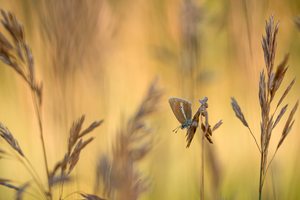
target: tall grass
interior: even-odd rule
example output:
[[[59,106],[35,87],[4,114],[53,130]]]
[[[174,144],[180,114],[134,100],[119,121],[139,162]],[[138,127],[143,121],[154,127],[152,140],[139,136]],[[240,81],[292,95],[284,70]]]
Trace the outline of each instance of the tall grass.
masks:
[[[104,193],[110,200],[120,200],[124,199],[129,200],[135,200],[140,199],[142,194],[149,189],[149,181],[138,169],[138,163],[144,159],[149,153],[153,146],[153,134],[151,128],[146,125],[146,119],[156,111],[162,92],[158,87],[156,81],[154,81],[149,88],[147,93],[135,112],[119,129],[114,142],[111,156],[105,154],[100,157],[99,164],[97,168],[97,180],[95,186],[96,192],[102,184],[104,187]]]
[[[204,72],[203,74],[204,68],[203,64],[205,59],[202,55],[206,49],[204,45],[203,36],[203,27],[205,23],[206,15],[206,11],[204,5],[199,5],[197,1],[193,0],[182,0],[180,6],[180,31],[180,62],[179,64],[180,68],[179,72],[183,87],[182,90],[182,95],[187,97],[193,101],[199,95],[204,96],[204,94],[199,93],[205,86],[205,82],[200,78],[206,76]],[[220,178],[221,176],[220,164],[216,154],[210,146],[205,145],[204,140],[201,132],[200,136],[201,140],[201,165],[203,166],[206,161],[212,167],[212,173],[210,173],[210,177],[213,181],[212,182],[211,193],[216,199],[219,191]],[[204,189],[201,185],[205,186],[204,185],[204,180],[201,179],[204,178],[204,168],[205,167],[201,167],[200,174],[202,174],[200,178],[200,195],[203,199],[204,193]],[[191,133],[187,135],[189,135],[188,140],[193,138]],[[204,157],[205,152],[207,160],[205,161],[205,156]],[[189,132],[192,133],[193,131]]]
[[[157,109],[157,105],[161,98],[161,91],[157,88],[157,83],[153,83],[136,111],[127,119],[123,120],[119,126],[110,150],[111,154],[102,154],[99,160],[93,194],[77,191],[67,194],[66,185],[75,180],[73,173],[84,152],[93,142],[95,138],[90,133],[100,127],[104,121],[98,120],[86,125],[85,115],[81,116],[71,124],[63,156],[56,159],[53,167],[49,159],[49,145],[47,139],[51,132],[45,128],[48,122],[43,119],[44,114],[45,96],[43,85],[35,73],[36,65],[22,26],[13,14],[1,10],[0,53],[0,59],[4,65],[10,67],[27,85],[32,96],[33,109],[37,121],[38,137],[33,139],[40,143],[42,155],[40,166],[33,164],[22,140],[18,140],[15,134],[16,126],[8,127],[0,122],[0,140],[7,145],[0,147],[0,159],[3,164],[9,164],[2,162],[12,158],[21,163],[32,180],[26,180],[20,183],[16,177],[0,177],[0,185],[14,191],[16,199],[73,199],[101,200],[103,195],[109,199],[141,199],[145,191],[149,191],[151,183],[147,175],[140,170],[140,163],[148,157],[156,143],[153,142],[153,130],[147,126],[148,119]],[[77,1],[41,0],[39,14],[45,32],[44,37],[47,50],[55,79],[63,96],[59,96],[48,102],[67,100],[71,92],[65,77],[72,76],[75,71],[80,69],[97,45],[98,29],[96,28],[102,3],[107,1]],[[278,25],[272,17],[266,23],[266,33],[262,41],[266,68],[260,73],[259,88],[259,98],[261,113],[261,136],[257,138],[236,100],[232,99],[232,107],[237,117],[249,131],[256,144],[260,157],[259,199],[263,198],[265,183],[270,166],[294,124],[294,119],[298,106],[298,102],[291,106],[284,103],[296,80],[290,80],[287,88],[280,89],[287,71],[288,55],[284,58],[282,62],[275,66],[276,44],[278,32]],[[199,69],[205,67],[201,62],[207,58],[200,53],[206,50],[208,43],[201,38],[202,31],[198,27],[210,28],[201,26],[202,20],[211,20],[210,10],[204,10],[196,4],[196,0],[183,0],[181,6],[181,42],[179,50],[180,54],[178,75],[183,87],[181,93],[191,99],[195,99],[208,85],[199,84]],[[221,121],[214,126],[210,126],[210,118],[207,99],[200,100],[200,105],[193,118],[194,124],[186,131],[187,146],[191,145],[197,129],[201,139],[201,152],[197,153],[197,159],[201,160],[200,183],[200,195],[201,199],[214,196],[217,200],[220,194],[219,187],[221,175],[219,171],[220,165],[216,162],[216,156],[212,150],[213,145],[206,145],[206,141],[213,142],[211,137],[214,130],[221,126]],[[249,47],[252,52],[252,45],[256,38],[250,33],[254,32],[253,19],[249,14],[253,11],[248,6],[252,4],[243,0],[248,36]],[[270,152],[271,140],[279,123],[283,121],[285,114],[287,118],[274,152]],[[62,111],[61,104],[57,104],[56,110],[61,117],[70,112],[66,110]],[[207,174],[205,169],[209,160],[213,173]],[[213,183],[210,191],[209,186],[205,185],[209,175]],[[300,20],[296,18],[295,23],[299,29]],[[242,36],[234,39],[243,40]],[[37,173],[41,167],[44,171]],[[136,25],[130,24],[129,29]],[[172,85],[167,80],[166,84]],[[57,118],[60,123],[62,118]],[[109,71],[111,66],[107,64]],[[205,13],[209,15],[206,19]]]
[[[41,175],[36,172],[35,168],[27,157],[21,146],[10,130],[1,123],[0,124],[0,137],[15,151],[13,155],[3,150],[0,151],[1,158],[6,157],[14,158],[22,164],[26,168],[27,172],[31,175],[32,179],[17,187],[14,182],[8,179],[0,178],[0,185],[7,187],[16,191],[16,199],[18,200],[22,199],[24,193],[31,196],[36,199],[53,199],[53,188],[57,185],[61,185],[60,195],[59,199],[63,199],[63,186],[65,182],[69,181],[71,172],[77,164],[80,158],[81,151],[95,138],[91,137],[85,140],[86,136],[96,128],[101,125],[102,121],[96,121],[90,124],[86,129],[81,129],[84,121],[84,116],[74,123],[70,130],[67,152],[62,160],[58,161],[53,170],[50,170],[47,157],[46,149],[47,149],[43,126],[42,113],[43,94],[42,91],[42,83],[37,81],[35,74],[35,70],[34,59],[30,48],[26,40],[25,34],[22,26],[17,19],[12,13],[1,10],[1,24],[7,32],[7,36],[0,31],[0,60],[6,65],[11,68],[23,79],[30,89],[39,130],[40,141],[42,145],[42,159],[44,163],[47,185],[45,187],[40,177]],[[81,192],[76,192],[73,194],[78,194],[85,199],[102,199],[94,195]],[[38,191],[35,193],[32,186],[34,184],[38,187]]]
[[[275,128],[281,120],[288,108],[288,104],[282,105],[285,98],[295,83],[295,79],[291,80],[284,92],[279,95],[279,101],[275,102],[274,98],[277,93],[286,74],[289,65],[287,65],[289,56],[287,54],[281,63],[276,67],[274,66],[277,44],[278,22],[275,23],[272,15],[265,24],[265,35],[262,39],[262,48],[264,53],[265,65],[265,70],[262,70],[260,74],[259,87],[259,100],[261,112],[261,120],[260,125],[261,129],[260,136],[260,146],[258,143],[247,121],[246,120],[242,111],[236,100],[233,97],[231,103],[236,116],[250,132],[257,146],[260,156],[260,173],[259,184],[258,199],[261,200],[262,198],[264,182],[270,165],[272,162],[277,152],[282,145],[293,126],[295,121],[294,116],[298,107],[298,100],[292,108],[281,133],[281,137],[278,143],[275,151],[272,155],[270,159],[268,159],[270,142]],[[280,108],[279,112],[276,111]]]
[[[204,147],[205,143],[205,138],[206,138],[208,142],[212,144],[213,142],[211,137],[212,137],[213,132],[219,128],[222,124],[222,119],[218,122],[212,127],[209,122],[209,117],[207,109],[208,107],[208,98],[206,97],[201,100],[199,100],[200,104],[200,106],[195,114],[194,114],[191,125],[188,128],[186,135],[187,144],[187,148],[190,147],[190,146],[195,134],[198,127],[199,125],[200,129],[201,133],[200,132],[201,140],[201,146]],[[204,180],[205,175],[204,170],[205,166],[204,161],[205,159],[204,148],[202,148],[201,153],[201,161],[200,186],[200,199],[204,200],[205,196],[205,184]]]

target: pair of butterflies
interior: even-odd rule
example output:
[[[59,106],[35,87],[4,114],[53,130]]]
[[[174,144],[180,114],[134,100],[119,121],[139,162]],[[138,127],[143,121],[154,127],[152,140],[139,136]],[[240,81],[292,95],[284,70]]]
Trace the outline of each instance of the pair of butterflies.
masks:
[[[187,148],[189,147],[192,141],[196,131],[199,125],[199,119],[200,115],[204,117],[206,115],[202,112],[201,107],[199,108],[192,118],[192,105],[189,101],[179,98],[169,98],[169,103],[174,114],[177,119],[181,124],[180,126],[173,130],[173,132],[177,132],[179,128],[183,129],[187,128],[186,138],[187,136]],[[205,134],[205,136],[210,143],[213,143],[211,138],[212,134],[212,131],[209,125],[205,126],[202,121],[201,124],[201,128],[202,130]],[[203,100],[206,105],[207,98]],[[201,105],[202,103],[204,102],[200,101]]]

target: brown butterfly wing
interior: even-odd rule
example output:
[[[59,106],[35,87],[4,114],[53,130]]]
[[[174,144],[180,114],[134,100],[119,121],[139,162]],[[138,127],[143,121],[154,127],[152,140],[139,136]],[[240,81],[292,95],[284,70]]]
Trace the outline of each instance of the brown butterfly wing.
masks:
[[[185,113],[186,118],[188,119],[192,119],[192,104],[188,101],[182,99],[183,103],[182,106],[183,104],[183,109]]]
[[[190,102],[183,99],[177,98],[170,98],[169,101],[169,103],[174,114],[178,121],[182,124],[186,122],[186,120],[191,119],[192,111],[191,104]]]

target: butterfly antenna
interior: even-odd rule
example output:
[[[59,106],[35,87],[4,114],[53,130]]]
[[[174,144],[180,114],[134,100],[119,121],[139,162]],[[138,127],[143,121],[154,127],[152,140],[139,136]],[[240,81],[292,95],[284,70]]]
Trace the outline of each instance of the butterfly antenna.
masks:
[[[179,129],[181,126],[176,127],[174,130],[171,130],[175,133],[177,133]]]

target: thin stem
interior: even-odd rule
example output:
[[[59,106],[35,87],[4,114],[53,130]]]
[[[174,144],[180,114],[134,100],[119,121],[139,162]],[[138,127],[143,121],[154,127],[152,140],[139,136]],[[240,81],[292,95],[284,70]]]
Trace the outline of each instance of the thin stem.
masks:
[[[261,154],[261,150],[257,141],[253,133],[250,128],[251,127],[247,127],[254,140],[259,151]]]
[[[62,198],[64,186],[64,181],[62,181],[60,189],[60,195],[59,200],[60,200],[64,199]],[[63,176],[63,174],[60,175]]]
[[[205,128],[205,132],[203,131],[201,131],[202,135],[201,136],[202,140],[201,141],[201,178],[200,176],[201,180],[200,196],[201,198],[199,199],[204,200],[204,156],[205,158],[204,151],[204,143],[205,145],[204,141],[205,135],[207,131],[207,125]],[[200,116],[201,124],[203,124],[202,116]],[[207,120],[206,121],[207,123]]]
[[[201,190],[200,197],[201,195],[201,200],[204,200],[204,134],[202,134],[202,138],[201,151],[201,188],[200,192]]]
[[[26,191],[23,192],[29,195],[35,199],[39,200],[40,198],[40,197],[30,192]]]
[[[26,190],[24,190],[23,193],[25,193],[29,195],[35,199],[40,200],[40,197],[36,195],[33,193],[29,192]],[[17,191],[19,190],[16,188],[12,189]],[[9,188],[11,189],[13,188]],[[19,199],[18,197],[17,199]]]
[[[277,105],[272,115],[272,118],[274,116],[276,112],[279,107],[279,105]]]
[[[8,153],[5,154],[8,156],[7,159],[9,158],[11,159],[15,159],[21,163],[26,169],[27,171],[31,176],[38,187],[38,190],[43,197],[46,197],[46,194],[41,181],[38,180],[40,180],[36,174],[35,176],[34,169],[30,169],[32,168],[30,167],[24,162],[23,157],[22,157],[18,154],[13,155]],[[25,160],[27,160],[27,159],[24,155]]]
[[[45,168],[46,170],[47,178],[48,192],[49,190],[50,199],[52,199],[52,194],[51,187],[49,182],[49,178],[50,176],[48,164],[46,151],[44,138],[43,133],[43,126],[42,122],[41,115],[40,107],[37,101],[37,97],[35,91],[31,90],[33,92],[31,92],[34,105],[36,115],[38,122],[40,133],[40,139],[41,139],[43,155]]]
[[[263,175],[264,177],[263,172],[263,166],[264,154],[265,153],[261,152],[261,159],[260,168],[260,172],[259,187],[259,198],[257,199],[262,200],[262,196],[263,182]]]
[[[38,181],[41,185],[42,186],[43,185],[41,180],[38,174],[30,161],[25,155],[24,158],[27,163],[32,171],[33,175],[35,175],[37,180],[37,183]],[[25,163],[24,164],[25,166]]]
[[[264,182],[266,177],[266,175],[271,164],[274,159],[276,154],[278,150],[278,148],[277,148],[272,157],[268,164],[266,169],[265,174],[262,181]]]
[[[47,193],[44,188],[38,177],[38,176],[35,175],[34,170],[25,163],[23,159],[19,158],[18,159],[24,166],[30,174],[35,182],[39,189],[39,190],[44,197],[46,197],[47,200]]]

